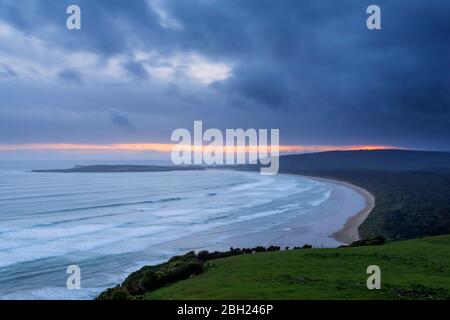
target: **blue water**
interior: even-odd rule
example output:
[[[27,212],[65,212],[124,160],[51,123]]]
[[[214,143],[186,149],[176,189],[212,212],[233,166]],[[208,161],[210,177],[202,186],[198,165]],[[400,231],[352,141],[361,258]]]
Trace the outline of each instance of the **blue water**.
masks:
[[[219,170],[152,173],[105,173],[83,174],[34,173],[26,171],[33,168],[72,167],[67,163],[37,163],[33,164],[15,163],[0,163],[0,299],[91,299],[104,289],[122,281],[126,275],[145,264],[160,262],[173,255],[195,249],[227,249],[230,245],[249,246],[257,244],[300,245],[307,242],[319,246],[335,246],[339,244],[329,236],[344,224],[345,220],[363,207],[363,198],[351,189],[329,183],[290,175],[262,176],[256,173]],[[70,290],[66,289],[66,267],[74,264],[81,267],[82,290]],[[333,192],[344,194],[345,201],[333,199]],[[295,235],[283,238],[284,233],[290,231]]]

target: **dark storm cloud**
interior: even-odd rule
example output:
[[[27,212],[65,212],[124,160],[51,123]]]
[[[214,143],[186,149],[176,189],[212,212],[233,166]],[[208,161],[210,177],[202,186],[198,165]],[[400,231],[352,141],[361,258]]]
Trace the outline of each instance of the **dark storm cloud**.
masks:
[[[164,56],[186,52],[198,53],[214,61],[223,61],[232,66],[232,75],[227,79],[210,84],[204,91],[178,84],[156,85],[140,61],[127,61],[124,66],[138,84],[148,79],[154,88],[148,96],[140,93],[134,104],[125,104],[116,97],[117,103],[113,108],[143,114],[171,112],[166,126],[189,125],[188,120],[206,116],[203,108],[195,109],[193,104],[215,106],[215,114],[209,118],[214,125],[280,126],[284,141],[289,142],[335,144],[378,143],[450,149],[450,78],[447,73],[450,68],[450,3],[445,0],[399,0],[395,1],[319,0],[224,0],[108,1],[104,0],[88,1],[14,1],[0,0],[0,18],[30,35],[35,35],[69,52],[73,50],[86,50],[108,57],[122,54],[128,57],[134,50],[155,51]],[[83,27],[81,33],[64,30],[67,4],[78,4],[82,7]],[[382,10],[382,31],[369,31],[366,27],[366,8],[371,4],[378,4]],[[185,97],[196,97],[197,102],[190,104]],[[242,117],[236,117],[235,111],[249,112]],[[250,109],[258,113],[258,117],[248,117]],[[160,5],[163,14],[150,5]],[[132,98],[121,90],[125,98]],[[240,122],[247,117],[247,124]]]
[[[15,78],[17,75],[17,73],[9,66],[5,64],[0,63],[0,78]]]
[[[246,67],[238,70],[230,80],[223,83],[216,83],[214,87],[227,93],[226,95],[235,99],[241,98],[247,100],[252,106],[257,107],[261,106],[274,108],[285,109],[292,106],[293,94],[293,89],[288,82],[284,73],[279,70],[273,69],[266,69],[261,65],[255,67],[247,65]]]
[[[130,74],[134,77],[138,79],[142,79],[143,80],[148,79],[149,75],[145,68],[141,62],[131,61],[129,61],[129,62],[125,64],[125,67]]]
[[[64,83],[71,84],[75,84],[79,85],[83,84],[82,75],[81,77],[80,73],[75,70],[70,69],[66,69],[58,73],[58,78],[62,80]]]
[[[64,46],[67,50],[78,49],[89,49],[99,53],[110,54],[125,52],[136,44],[137,38],[145,33],[150,37],[152,33],[158,33],[157,17],[149,8],[145,0],[124,1],[118,0],[23,0],[19,2],[12,0],[0,0],[0,19],[5,20],[29,34],[39,35],[40,38],[52,41],[59,46]],[[81,6],[82,24],[83,32],[76,33],[66,30],[66,8],[70,5],[77,5]],[[136,31],[137,35],[133,36]]]
[[[263,1],[227,1],[218,6],[218,1],[171,1],[169,6],[176,19],[189,28],[189,39],[197,48],[214,56],[227,57],[238,62],[233,77],[219,86],[228,94],[241,94],[242,103],[249,99],[284,112],[290,108],[292,113],[305,114],[318,119],[324,113],[330,113],[338,121],[347,120],[349,124],[363,121],[369,124],[375,122],[404,129],[404,133],[409,133],[419,128],[433,130],[438,128],[450,135],[449,67],[450,45],[450,4],[446,1],[376,1],[382,8],[382,31],[369,31],[365,26],[365,8],[373,2],[365,1]],[[408,119],[406,128],[401,117]]]
[[[129,119],[125,116],[121,114],[119,114],[115,112],[111,112],[110,115],[112,123],[118,126],[128,130],[133,130],[137,129],[135,127]]]

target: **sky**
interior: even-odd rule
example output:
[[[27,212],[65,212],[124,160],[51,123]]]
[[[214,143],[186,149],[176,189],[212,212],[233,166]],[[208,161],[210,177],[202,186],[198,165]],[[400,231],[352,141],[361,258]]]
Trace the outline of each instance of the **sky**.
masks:
[[[292,146],[292,151],[350,148],[354,146],[381,146],[431,150],[450,150],[450,2],[446,0],[398,0],[394,1],[366,0],[135,0],[131,1],[113,0],[0,0],[0,159],[39,157],[122,157],[141,157],[142,151],[117,146],[142,144],[159,145],[170,143],[171,132],[179,127],[192,130],[194,120],[202,120],[205,128],[254,128],[280,128],[280,144]],[[382,30],[370,30],[366,27],[367,7],[376,3],[381,9]],[[66,9],[71,3],[81,7],[81,30],[68,30]],[[150,148],[148,154],[163,152]]]

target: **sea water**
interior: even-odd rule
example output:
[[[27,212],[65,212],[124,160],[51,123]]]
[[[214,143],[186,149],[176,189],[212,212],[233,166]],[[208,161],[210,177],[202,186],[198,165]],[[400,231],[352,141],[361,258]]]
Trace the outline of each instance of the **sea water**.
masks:
[[[317,246],[338,246],[338,242],[331,237],[332,233],[342,227],[347,219],[363,208],[364,200],[361,195],[349,188],[335,184],[292,175],[262,176],[258,173],[227,170],[183,171],[144,173],[33,173],[28,169],[58,167],[53,164],[37,164],[25,166],[0,163],[0,299],[92,299],[102,291],[123,281],[126,275],[144,265],[162,262],[171,256],[193,250],[227,250],[229,246],[280,245],[301,245],[308,243]],[[66,289],[66,270],[69,265],[78,265],[81,270],[81,290]],[[341,195],[333,198],[333,193]]]

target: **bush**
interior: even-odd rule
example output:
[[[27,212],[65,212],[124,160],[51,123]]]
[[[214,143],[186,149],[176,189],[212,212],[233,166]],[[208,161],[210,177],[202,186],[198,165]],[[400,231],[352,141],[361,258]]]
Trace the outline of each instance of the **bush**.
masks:
[[[208,251],[206,250],[202,250],[204,251],[200,251],[197,255],[197,258],[202,261],[206,261],[208,260],[210,255]]]
[[[123,288],[118,288],[118,289],[114,291],[112,295],[111,300],[128,300],[129,298],[129,294],[127,290]]]
[[[295,250],[302,249],[309,249],[313,248],[312,245],[306,244],[301,247],[296,247],[292,248]]]
[[[197,275],[203,272],[205,268],[202,260],[198,259],[194,251],[192,251],[186,254],[172,257],[168,262],[154,266],[146,266],[133,273],[125,280],[123,284],[112,289],[108,289],[97,298],[100,299],[128,299],[129,295],[136,296],[144,294],[162,287],[168,284],[189,278],[193,275]],[[199,255],[204,258],[209,257],[209,253],[206,251]]]
[[[352,247],[363,246],[380,245],[384,244],[386,241],[385,237],[379,236],[371,239],[364,239],[353,242],[348,246]]]
[[[130,296],[127,290],[121,286],[117,285],[116,287],[112,288],[110,288],[105,291],[96,298],[96,300],[127,300],[131,297]]]
[[[153,287],[154,288],[160,287],[157,274],[153,270],[149,270],[149,271],[145,273],[140,282],[139,286],[142,290],[144,292],[150,291]]]

